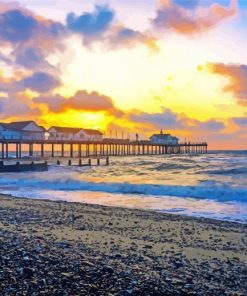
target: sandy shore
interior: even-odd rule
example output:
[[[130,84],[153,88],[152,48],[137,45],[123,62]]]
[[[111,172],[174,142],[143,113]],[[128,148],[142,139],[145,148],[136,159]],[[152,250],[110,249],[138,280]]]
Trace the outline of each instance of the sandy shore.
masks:
[[[4,295],[189,295],[247,295],[247,225],[217,221],[208,219],[191,218],[145,211],[84,204],[13,198],[8,196],[0,195],[0,289]]]

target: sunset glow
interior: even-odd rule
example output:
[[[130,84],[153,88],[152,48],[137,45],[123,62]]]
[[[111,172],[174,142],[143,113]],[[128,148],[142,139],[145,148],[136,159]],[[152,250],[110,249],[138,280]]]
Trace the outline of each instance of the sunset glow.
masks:
[[[246,148],[247,80],[246,52],[247,44],[245,36],[246,26],[246,2],[241,0],[219,0],[199,1],[194,5],[187,5],[182,1],[126,1],[124,7],[121,1],[96,1],[95,7],[90,1],[71,1],[71,5],[67,5],[67,1],[60,0],[53,4],[21,0],[16,3],[8,1],[0,1],[0,47],[0,99],[1,121],[6,122],[23,118],[35,120],[47,127],[54,125],[78,126],[99,129],[107,134],[111,130],[128,133],[139,133],[143,139],[162,128],[182,138],[187,137],[192,141],[208,140],[211,149],[220,148],[239,149]],[[18,18],[24,27],[18,27]]]

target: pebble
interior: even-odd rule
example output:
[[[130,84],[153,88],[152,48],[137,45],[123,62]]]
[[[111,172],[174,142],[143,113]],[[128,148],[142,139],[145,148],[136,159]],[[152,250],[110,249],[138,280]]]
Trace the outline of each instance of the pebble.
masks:
[[[175,244],[169,230],[161,235],[160,240],[166,243],[171,243],[171,247],[162,254],[156,255],[155,238],[152,237],[152,233],[145,232],[145,238],[142,244],[137,244],[142,234],[133,232],[129,239],[133,248],[118,248],[118,244],[112,239],[108,240],[106,246],[110,249],[108,253],[101,249],[96,242],[90,246],[83,241],[69,239],[65,232],[58,240],[51,232],[52,227],[70,226],[71,220],[68,210],[46,216],[46,211],[40,212],[38,206],[37,209],[16,211],[3,209],[0,213],[0,221],[4,220],[7,225],[15,225],[15,231],[0,229],[0,296],[37,296],[41,295],[74,296],[87,295],[100,296],[194,296],[216,296],[247,295],[247,288],[246,281],[247,271],[246,264],[237,256],[233,259],[222,259],[214,257],[197,260],[188,260],[183,253],[184,242]],[[75,225],[76,232],[93,229],[95,225],[88,222],[81,225]],[[193,239],[193,248],[199,247],[208,251],[209,246],[202,241]],[[45,230],[45,234],[35,231],[35,223],[43,223]],[[217,248],[221,241],[215,237],[212,247],[218,250],[223,250],[224,246]],[[246,254],[246,241],[243,240],[241,253]],[[115,221],[112,228],[105,224],[108,230],[115,234]],[[190,230],[186,229],[180,232],[190,235]],[[33,227],[29,227],[26,221],[30,221]],[[228,247],[233,248],[234,244],[231,242]],[[176,220],[176,216],[169,218]],[[54,219],[52,223],[48,221]],[[164,237],[169,234],[168,238]]]

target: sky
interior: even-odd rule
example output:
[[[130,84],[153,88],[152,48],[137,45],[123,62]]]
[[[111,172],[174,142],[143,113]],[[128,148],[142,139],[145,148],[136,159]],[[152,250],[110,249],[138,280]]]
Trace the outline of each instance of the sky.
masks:
[[[97,1],[81,0],[32,0],[6,1],[0,0],[0,122],[8,122],[22,120],[34,120],[47,128],[53,125],[101,129],[107,136],[115,134],[134,137],[137,132],[140,139],[146,139],[161,129],[178,137],[182,143],[185,139],[192,142],[208,141],[210,149],[247,149],[247,0],[116,0],[101,0]]]

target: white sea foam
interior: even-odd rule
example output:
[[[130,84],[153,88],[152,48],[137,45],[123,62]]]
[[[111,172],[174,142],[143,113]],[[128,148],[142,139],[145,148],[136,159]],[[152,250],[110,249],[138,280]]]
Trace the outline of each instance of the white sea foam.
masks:
[[[184,207],[180,206],[179,201],[193,199],[195,203],[199,203],[203,200],[203,207],[206,211],[200,210],[200,215],[215,217],[213,207],[207,212],[207,206],[212,202],[226,204],[230,205],[234,203],[238,208],[242,207],[240,211],[236,210],[234,216],[236,220],[240,217],[245,217],[245,210],[247,215],[247,152],[217,152],[219,153],[197,156],[184,156],[178,155],[165,157],[159,156],[119,158],[111,158],[110,166],[93,167],[89,168],[72,166],[73,167],[65,167],[65,159],[62,166],[51,165],[48,172],[40,173],[32,173],[8,174],[0,175],[0,192],[6,192],[20,196],[46,198],[52,198],[51,194],[61,197],[66,196],[67,200],[74,199],[75,196],[84,192],[99,193],[103,196],[107,195],[111,199],[116,200],[121,195],[122,204],[124,199],[129,201],[129,196],[134,196],[141,208],[145,208],[144,204],[148,199],[152,198],[152,204],[163,204],[165,200],[170,202],[176,200],[174,207],[165,206],[165,210],[172,212],[181,212]],[[198,215],[199,212],[194,213],[192,208],[189,212],[192,215]],[[231,221],[231,215],[226,214]],[[74,159],[74,163],[79,162]],[[194,203],[193,207],[196,208]]]
[[[77,191],[108,192],[107,193],[135,194],[142,195],[152,195],[160,198],[163,196],[186,197],[191,197],[201,199],[210,199],[223,202],[230,201],[236,201],[247,202],[247,188],[237,188],[225,183],[219,185],[214,181],[205,181],[199,185],[172,185],[150,184],[137,184],[126,182],[122,183],[114,182],[89,182],[81,180],[81,175],[79,179],[75,172],[70,172],[66,175],[64,172],[62,175],[60,171],[52,174],[43,173],[35,174],[21,174],[17,180],[16,178],[16,174],[7,174],[2,178],[0,180],[0,189],[13,188],[17,189],[20,188],[28,190],[32,189],[43,190],[44,188],[48,190]]]

